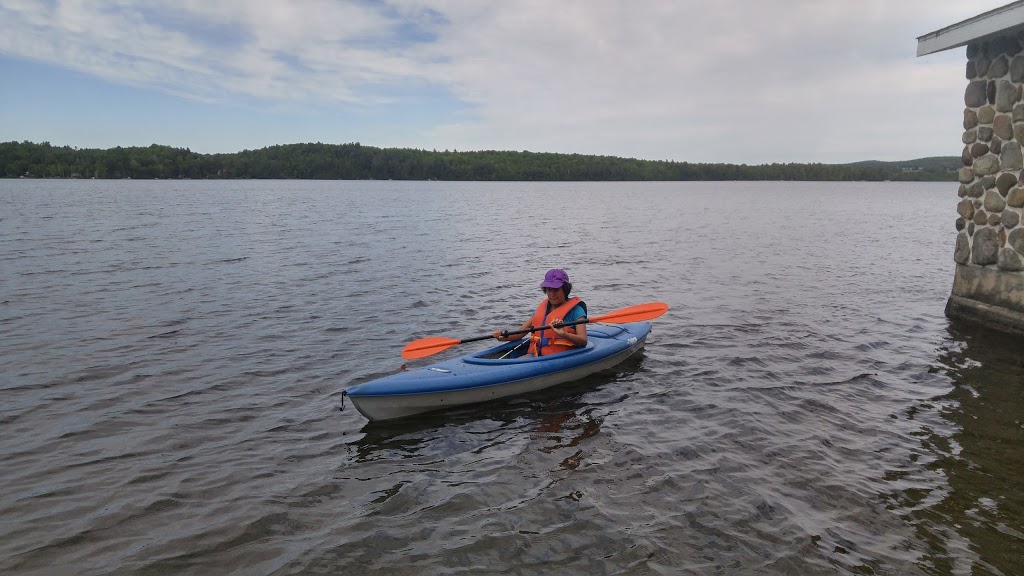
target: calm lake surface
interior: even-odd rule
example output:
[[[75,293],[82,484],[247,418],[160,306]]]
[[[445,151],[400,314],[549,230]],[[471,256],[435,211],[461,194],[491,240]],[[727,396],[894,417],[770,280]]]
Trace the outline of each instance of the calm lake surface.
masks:
[[[1024,341],[951,323],[942,313],[953,280],[955,183],[501,183],[237,181],[0,181],[0,574],[1024,574]],[[540,299],[539,281],[549,267],[565,267],[593,315],[656,299],[673,307],[656,321],[645,352],[611,371],[537,394],[399,421],[369,424],[351,405],[339,412],[343,389],[402,369],[400,350],[411,339],[431,335],[470,337],[522,323]],[[413,366],[483,348],[486,342],[457,347]]]

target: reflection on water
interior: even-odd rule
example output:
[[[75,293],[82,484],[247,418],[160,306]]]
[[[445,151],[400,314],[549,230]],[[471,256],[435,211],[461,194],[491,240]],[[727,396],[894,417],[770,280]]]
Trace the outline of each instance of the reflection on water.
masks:
[[[583,399],[586,394],[600,391],[606,384],[624,381],[643,373],[644,352],[642,349],[616,366],[591,375],[583,379],[519,397],[504,398],[488,402],[436,411],[401,419],[367,422],[360,431],[362,436],[351,443],[357,462],[411,458],[425,453],[446,456],[443,446],[448,443],[458,450],[459,441],[450,437],[485,422],[482,428],[496,435],[503,435],[509,432],[531,434],[536,438],[544,438],[555,443],[540,449],[545,452],[551,452],[558,448],[577,446],[583,440],[599,434],[601,418],[593,414],[604,405]],[[611,404],[625,400],[628,394],[611,399]],[[566,467],[572,466],[571,458],[567,458]]]
[[[918,434],[924,465],[909,482],[915,485],[902,491],[893,505],[905,513],[929,547],[920,562],[929,573],[942,574],[967,573],[1024,574],[1024,338],[981,329],[967,323],[953,322],[949,328],[949,337],[939,356],[937,369],[951,378],[953,387],[950,392],[916,408],[918,414],[931,412],[939,416],[939,421],[926,419]]]

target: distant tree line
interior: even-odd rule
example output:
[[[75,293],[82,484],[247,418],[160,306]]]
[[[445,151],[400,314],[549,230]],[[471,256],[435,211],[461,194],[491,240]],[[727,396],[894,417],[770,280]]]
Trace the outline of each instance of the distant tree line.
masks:
[[[794,163],[758,165],[639,160],[619,157],[509,151],[433,151],[365,146],[355,143],[335,145],[318,143],[279,145],[227,154],[201,154],[184,149],[158,145],[105,149],[83,149],[14,141],[0,143],[0,177],[19,178],[248,179],[320,179],[554,181],[693,181],[700,180],[931,181],[955,181],[960,163],[960,157],[937,157],[897,162],[868,161],[849,164]]]

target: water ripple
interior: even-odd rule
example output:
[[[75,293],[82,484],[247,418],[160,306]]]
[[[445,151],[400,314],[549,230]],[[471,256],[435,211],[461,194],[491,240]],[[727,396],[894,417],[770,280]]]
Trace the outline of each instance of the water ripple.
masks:
[[[632,574],[899,574],[1024,573],[1024,492],[1024,344],[947,322],[942,313],[952,271],[953,230],[948,184],[669,183],[120,182],[0,181],[0,200],[8,211],[0,222],[0,391],[0,572],[7,574],[95,573]],[[553,266],[566,268],[593,312],[664,299],[673,309],[657,321],[646,351],[611,370],[539,394],[370,425],[353,410],[338,411],[343,388],[429,361],[402,362],[397,353],[405,342],[426,335],[471,336],[521,324],[539,297],[538,274]],[[563,220],[522,208],[570,197],[578,214],[570,238],[550,239]],[[458,356],[460,346],[433,359]]]

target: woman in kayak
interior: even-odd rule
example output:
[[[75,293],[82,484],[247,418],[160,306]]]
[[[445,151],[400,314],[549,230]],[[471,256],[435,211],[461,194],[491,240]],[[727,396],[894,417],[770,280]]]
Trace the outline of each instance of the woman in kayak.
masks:
[[[530,346],[527,354],[535,356],[547,356],[585,346],[588,340],[585,323],[562,327],[561,323],[569,323],[584,319],[587,315],[587,308],[585,303],[577,297],[568,297],[573,287],[566,272],[560,269],[552,269],[547,272],[540,286],[547,296],[539,304],[532,317],[522,324],[519,330],[548,325],[553,328],[530,333]],[[501,330],[494,330],[493,337],[498,340],[507,341],[521,339],[520,335],[503,336]]]

